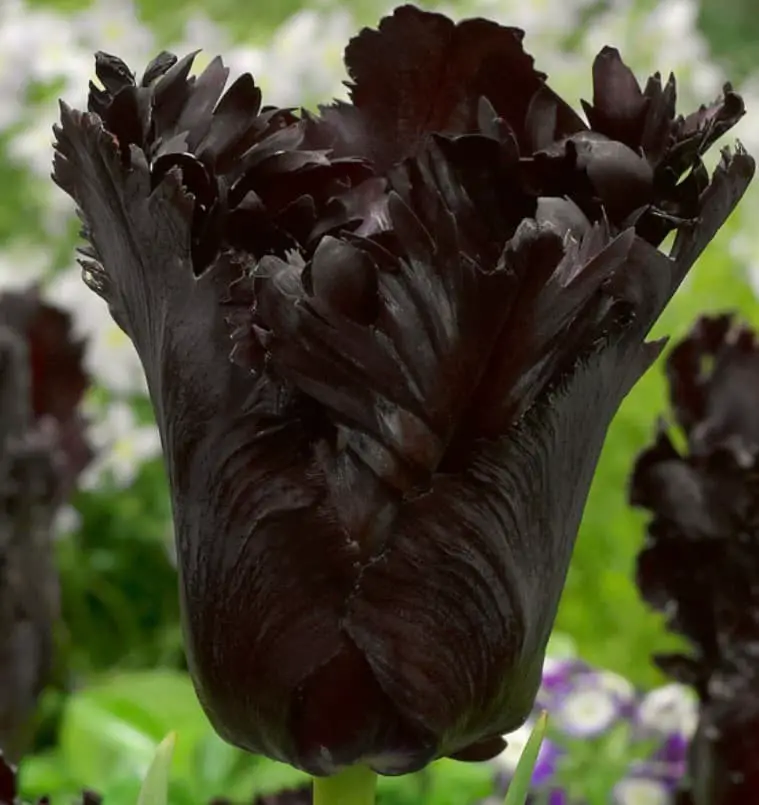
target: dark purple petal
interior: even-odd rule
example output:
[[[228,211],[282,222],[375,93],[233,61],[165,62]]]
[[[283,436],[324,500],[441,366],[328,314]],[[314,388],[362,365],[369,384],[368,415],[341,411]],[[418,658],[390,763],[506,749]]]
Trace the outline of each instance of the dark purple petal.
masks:
[[[744,101],[732,88],[730,84],[725,84],[721,98],[708,105],[702,105],[698,111],[675,121],[672,132],[675,141],[662,161],[660,170],[665,169],[671,173],[673,177],[683,175],[696,156],[702,155],[726,132],[732,128],[745,113]]]
[[[601,132],[610,138],[626,145],[633,149],[637,149],[641,142],[649,101],[644,95],[637,80],[631,70],[622,60],[616,48],[606,47],[596,57],[593,67],[593,105],[583,103],[591,129]]]
[[[522,48],[523,31],[482,19],[465,20],[457,24],[440,14],[432,14],[405,4],[383,20],[377,30],[366,28],[348,44],[345,55],[352,105],[339,104],[321,109],[325,127],[335,130],[336,146],[348,153],[369,158],[382,170],[418,152],[425,144],[426,137],[432,133],[459,134],[477,131],[478,105],[482,97],[487,98],[498,115],[516,131],[522,131],[533,96],[544,87],[545,76],[533,68],[533,60]],[[554,138],[585,127],[566,104],[547,89],[553,117],[549,135]]]
[[[4,805],[15,805],[17,791],[16,784],[16,769],[6,761],[1,751],[0,754],[0,802]]]
[[[678,422],[688,436],[690,449],[694,453],[704,453],[722,448],[752,455],[759,447],[759,418],[756,413],[756,394],[755,389],[759,388],[759,347],[754,333],[735,324],[730,315],[709,319],[702,319],[689,338],[673,350],[668,366],[672,403]],[[741,443],[735,442],[738,435]]]

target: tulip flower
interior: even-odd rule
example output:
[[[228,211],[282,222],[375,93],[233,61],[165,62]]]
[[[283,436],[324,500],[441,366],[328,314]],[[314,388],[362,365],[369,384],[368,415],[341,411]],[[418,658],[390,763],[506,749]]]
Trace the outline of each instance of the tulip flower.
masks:
[[[682,802],[694,805],[742,805],[759,800],[759,671],[756,655],[759,638],[759,394],[759,341],[756,334],[729,315],[700,319],[690,334],[671,353],[666,364],[675,423],[688,445],[678,450],[666,424],[661,422],[655,443],[638,458],[631,482],[630,502],[652,512],[647,541],[638,561],[638,583],[645,601],[666,614],[670,628],[688,638],[692,652],[657,657],[662,670],[681,682],[693,686],[700,699],[700,718],[690,749],[691,791],[682,794]]]
[[[755,167],[743,149],[725,153],[711,181],[700,156],[743,115],[743,101],[727,86],[721,99],[684,118],[675,115],[675,84],[653,77],[642,90],[615,50],[604,48],[594,64],[594,96],[586,122],[549,88],[522,46],[522,32],[479,18],[458,23],[405,5],[346,46],[351,99],[310,113],[264,106],[253,77],[243,74],[224,92],[227,70],[218,58],[192,77],[192,58],[160,54],[139,78],[117,57],[99,54],[87,112],[62,106],[53,178],[76,201],[85,226],[84,277],[133,341],[142,360],[162,439],[172,496],[188,659],[200,700],[220,735],[237,745],[324,777],[358,763],[385,774],[409,773],[442,756],[481,761],[503,750],[502,734],[518,727],[530,713],[583,507],[607,428],[623,397],[661,351],[645,337],[686,273],[742,196]],[[657,247],[674,231],[674,245],[667,253]]]
[[[19,757],[28,739],[29,720],[53,664],[53,627],[58,614],[58,585],[51,544],[56,515],[73,488],[75,480],[90,458],[78,406],[88,382],[82,367],[83,346],[72,339],[68,315],[42,302],[36,291],[0,294],[0,750],[12,757]]]

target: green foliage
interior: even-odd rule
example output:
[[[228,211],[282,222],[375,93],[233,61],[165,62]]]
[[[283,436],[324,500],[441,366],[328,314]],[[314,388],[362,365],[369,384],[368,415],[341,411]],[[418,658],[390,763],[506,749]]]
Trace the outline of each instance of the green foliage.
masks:
[[[31,800],[53,790],[60,802],[71,799],[86,786],[104,793],[106,805],[133,805],[162,739],[171,730],[177,737],[170,764],[169,801],[173,805],[204,805],[215,797],[224,796],[238,802],[250,801],[253,796],[306,785],[309,777],[284,764],[248,755],[224,743],[212,730],[199,705],[189,678],[184,673],[166,670],[110,674],[67,698],[56,748],[25,759],[21,777],[23,796]],[[493,789],[493,771],[485,764],[465,764],[443,759],[417,775],[379,780],[378,801],[381,805],[414,805],[423,801],[432,805],[456,805],[489,795]],[[152,798],[141,805],[154,805]],[[168,756],[162,755],[162,763],[168,763]]]
[[[741,79],[754,72],[759,61],[759,20],[753,0],[732,0],[729,4],[718,0],[702,0],[700,10],[700,23],[710,42],[714,55],[729,73],[734,80]]]
[[[238,800],[247,800],[253,795],[270,793],[307,782],[306,776],[286,765],[252,757],[224,743],[212,730],[199,705],[189,678],[182,672],[158,670],[108,675],[70,696],[65,706],[56,748],[29,758],[23,763],[21,778],[23,795],[31,799],[51,791],[61,798],[70,797],[87,786],[102,793],[108,805],[133,805],[144,777],[164,736],[171,731],[178,735],[171,760],[170,801],[173,805],[204,803],[222,795]]]
[[[549,729],[549,737],[557,741],[567,752],[558,768],[557,779],[572,801],[587,799],[592,805],[609,803],[615,785],[627,772],[632,763],[643,760],[655,748],[652,742],[634,740],[630,724],[622,721],[608,733],[593,739],[568,741],[562,737],[553,735]]]
[[[141,787],[137,805],[167,805],[169,780],[171,761],[175,743],[175,733],[170,733],[159,746],[152,761]]]
[[[132,485],[126,491],[113,486],[100,487],[96,491],[79,493],[74,503],[81,515],[81,526],[71,537],[58,544],[58,562],[63,578],[63,621],[65,625],[66,667],[74,673],[102,670],[113,666],[144,667],[181,664],[182,660],[175,570],[171,557],[173,535],[170,526],[167,488],[162,463],[155,461],[144,465]]]

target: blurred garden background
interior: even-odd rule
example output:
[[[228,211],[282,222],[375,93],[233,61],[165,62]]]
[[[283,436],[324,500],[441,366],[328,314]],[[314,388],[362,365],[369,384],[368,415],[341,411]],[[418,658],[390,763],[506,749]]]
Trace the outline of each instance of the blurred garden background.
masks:
[[[141,370],[131,344],[111,320],[102,301],[84,287],[74,257],[79,225],[69,200],[50,182],[51,136],[59,96],[81,109],[97,49],[117,54],[139,71],[161,47],[181,54],[201,47],[200,67],[219,52],[235,73],[252,71],[269,103],[309,107],[344,94],[341,55],[351,35],[393,7],[379,0],[303,2],[296,0],[95,0],[0,0],[0,290],[41,282],[46,297],[71,311],[78,333],[87,340],[86,361],[95,383],[86,404],[97,455],[74,499],[58,521],[55,546],[63,600],[55,678],[42,697],[35,727],[34,750],[22,764],[22,784],[29,797],[49,792],[62,802],[84,786],[100,789],[109,805],[135,801],[139,778],[166,731],[179,731],[171,802],[200,803],[222,795],[240,803],[303,780],[286,766],[246,758],[213,736],[184,673],[167,488]],[[480,15],[527,29],[526,45],[553,86],[569,101],[590,97],[591,59],[604,44],[616,45],[642,81],[654,70],[677,73],[681,112],[716,98],[727,77],[742,91],[749,111],[737,134],[751,153],[759,153],[759,18],[751,0],[663,0],[452,0],[447,4],[420,3],[458,17]],[[634,458],[650,441],[658,418],[668,410],[661,365],[650,372],[629,396],[612,426],[590,496],[558,617],[555,652],[576,654],[594,666],[620,674],[644,692],[664,683],[650,660],[651,654],[678,645],[640,600],[634,581],[635,559],[644,539],[644,517],[626,504],[626,483]],[[749,322],[759,326],[759,187],[755,187],[693,272],[658,325],[656,335],[682,336],[701,312],[736,310]],[[386,780],[380,792],[390,802],[466,803],[488,795],[490,782],[480,767],[447,762],[415,781]]]

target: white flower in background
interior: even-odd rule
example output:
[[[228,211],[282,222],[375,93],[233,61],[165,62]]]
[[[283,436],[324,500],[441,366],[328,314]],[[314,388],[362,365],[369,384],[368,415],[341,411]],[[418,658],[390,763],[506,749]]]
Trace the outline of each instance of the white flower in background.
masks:
[[[90,66],[87,52],[78,44],[74,25],[69,17],[45,9],[41,10],[33,9],[25,13],[23,24],[26,30],[25,35],[28,50],[25,57],[29,64],[27,74],[30,81],[47,83],[62,80],[65,88],[79,86],[89,78]]]
[[[236,45],[224,52],[224,63],[230,70],[230,82],[244,73],[251,73],[257,86],[262,84],[261,78],[266,74],[268,55],[264,49],[252,46]],[[268,93],[263,100],[263,105],[273,105],[274,101],[269,100]],[[222,52],[214,50],[214,54]]]
[[[84,284],[78,265],[54,277],[46,288],[51,301],[71,312],[74,322],[75,333],[86,341],[85,365],[95,381],[115,394],[141,394],[146,392],[146,382],[143,370],[132,342],[113,320],[105,303]]]
[[[698,27],[698,3],[694,0],[669,0],[659,3],[650,11],[644,9],[634,0],[615,0],[606,11],[594,18],[592,24],[585,29],[581,50],[585,63],[605,45],[616,46],[625,60],[643,81],[654,71],[660,71],[665,81],[670,72],[674,72],[678,81],[678,102],[682,110],[718,95],[724,80],[723,72],[711,60],[707,41]]]
[[[751,287],[757,297],[759,297],[759,243],[757,249],[757,256],[747,268],[747,276]]]
[[[7,142],[5,154],[10,162],[27,170],[37,181],[33,191],[37,199],[41,202],[44,209],[40,222],[49,237],[56,239],[67,232],[72,216],[71,200],[50,181],[50,177],[53,155],[53,140],[52,123],[56,118],[56,113],[48,104],[27,107],[23,125]]]
[[[552,85],[561,95],[568,88],[568,98],[585,84],[586,78],[582,73],[584,67],[587,72],[587,65],[566,49],[565,42],[578,28],[586,11],[595,4],[593,0],[533,0],[526,2],[519,0],[475,0],[461,9],[439,9],[458,19],[473,16],[482,16],[493,20],[503,25],[521,28],[526,32],[525,47],[536,59],[538,69],[548,73]],[[582,78],[584,84],[578,85],[577,78]]]
[[[618,675],[607,671],[596,671],[589,669],[572,677],[570,686],[563,696],[557,696],[555,706],[551,711],[552,722],[567,736],[585,738],[597,737],[606,732],[626,715],[635,702],[636,694],[635,688],[629,681]]]
[[[337,97],[345,98],[347,93],[342,83],[347,78],[342,61],[345,45],[355,33],[356,24],[351,13],[345,9],[323,12],[307,9],[295,13],[276,31],[269,44],[260,57],[259,68],[245,67],[254,74],[264,93],[265,103],[283,106],[297,106],[303,104],[326,103]]]
[[[46,180],[50,177],[53,149],[53,137],[50,110],[46,105],[33,110],[31,115],[26,118],[23,128],[9,141],[6,152],[11,161],[25,167],[38,177]],[[55,188],[55,195],[64,195]],[[70,200],[67,205],[70,214]]]
[[[62,78],[67,83],[78,84],[87,78],[88,73],[85,53],[77,46],[71,21],[66,17],[45,9],[33,9],[19,0],[2,0],[0,7],[0,130],[17,122],[24,109],[25,95],[30,84],[34,82],[47,82]]]
[[[218,55],[223,55],[225,64],[229,65],[227,54],[232,48],[230,33],[215,21],[200,13],[195,12],[186,20],[182,40],[172,45],[168,50],[181,57],[193,51],[201,50],[194,63],[195,71],[202,70],[211,59]]]
[[[614,696],[619,703],[627,707],[635,701],[637,694],[636,688],[629,680],[618,674],[608,671],[599,671],[595,673],[595,681],[599,688]]]
[[[169,49],[178,54],[182,54],[199,49],[209,52],[213,55],[222,54],[229,48],[231,39],[228,31],[203,13],[193,10],[184,25],[184,36],[182,42]]]
[[[612,794],[612,805],[669,805],[672,801],[672,787],[656,779],[630,777],[619,782],[614,788]]]
[[[24,100],[23,94],[29,85],[35,82],[47,83],[63,79],[66,86],[74,85],[87,80],[89,73],[86,52],[77,45],[75,29],[69,17],[44,8],[31,8],[27,4],[10,0],[11,4],[9,13],[4,6],[0,23],[9,42],[3,42],[2,66],[6,58],[11,59],[9,69],[0,68],[0,75],[5,76],[8,72],[23,76],[24,84],[18,86],[22,104]]]
[[[554,713],[554,719],[562,731],[575,737],[589,738],[603,734],[615,723],[619,715],[619,709],[615,698],[607,691],[587,687],[571,692],[564,700],[561,707]]]
[[[0,11],[0,131],[16,121],[23,105],[23,95],[28,82],[28,73],[26,61],[27,43],[25,38],[26,28],[24,24],[24,7],[20,0],[5,0]]]
[[[498,755],[492,761],[499,769],[508,775],[513,774],[523,753],[534,727],[534,722],[528,721],[516,730],[504,736],[504,739],[508,742],[506,748]]]
[[[663,735],[677,734],[690,738],[695,731],[698,719],[698,703],[695,696],[691,690],[681,685],[675,684],[669,684],[656,689],[650,692],[642,699],[637,712],[638,723],[646,732]]]
[[[355,31],[355,22],[348,10],[319,11],[309,9],[295,13],[275,31],[266,48],[244,45],[230,45],[229,35],[213,21],[203,16],[192,16],[186,24],[183,41],[172,46],[171,50],[179,56],[201,48],[192,71],[199,73],[215,55],[222,54],[225,65],[230,69],[230,81],[245,72],[250,73],[263,91],[264,103],[286,107],[328,102],[335,96],[345,97],[346,91],[342,84],[346,77],[342,59],[344,47]]]
[[[30,285],[43,279],[49,268],[50,258],[48,253],[44,250],[21,241],[9,243],[0,253],[0,291],[14,290],[26,288]]]
[[[756,75],[750,76],[737,88],[745,102],[748,113],[738,124],[735,129],[735,136],[742,142],[749,152],[755,155],[759,152],[759,128],[756,123],[756,113],[759,108],[759,70]]]
[[[140,72],[157,52],[155,36],[149,27],[141,22],[138,7],[130,0],[96,0],[70,18],[76,32],[78,46],[88,54],[90,74],[94,71],[93,55],[97,50],[117,55],[122,59],[135,71]],[[77,103],[86,103],[87,82],[72,89],[83,94],[82,99],[77,99]]]
[[[756,225],[756,211],[759,204],[759,186],[756,182],[749,186],[744,199],[734,215],[733,235],[729,244],[729,252],[744,271],[744,275],[755,295],[759,299],[759,229]],[[759,153],[759,128],[756,123],[756,113],[759,108],[759,70],[756,75],[752,76],[738,89],[744,99],[748,113],[735,129],[735,135],[755,158]]]
[[[495,767],[497,776],[507,781],[514,775],[515,771],[536,723],[534,719],[529,719],[523,726],[514,732],[504,737],[507,742],[506,749],[490,761]],[[532,773],[531,782],[535,790],[539,790],[540,786],[551,781],[556,772],[560,758],[565,754],[563,750],[546,737],[541,744]]]
[[[88,7],[72,16],[57,15],[49,12],[27,12],[21,24],[27,29],[29,69],[24,71],[31,80],[44,81],[63,80],[60,94],[67,103],[76,108],[85,108],[89,81],[94,75],[93,54],[99,50],[115,53],[139,70],[155,53],[155,37],[148,27],[140,23],[136,7],[126,0],[97,0]],[[57,116],[51,104],[41,104],[16,111],[17,117],[21,111],[23,126],[11,140],[7,151],[9,158],[47,181],[51,170],[52,150],[52,123]],[[70,202],[54,190],[51,194],[51,211],[54,217],[46,222],[52,235],[61,230],[58,208],[70,210]]]
[[[250,73],[258,83],[266,61],[264,50],[253,46],[231,44],[231,38],[228,31],[209,18],[201,14],[195,14],[186,21],[183,38],[168,49],[180,57],[200,49],[193,64],[193,73],[200,73],[215,56],[222,55],[224,64],[231,70],[229,84],[242,73]],[[264,103],[270,103],[267,98]]]
[[[511,0],[478,0],[467,5],[464,16],[478,15],[493,19],[503,24],[522,28],[534,36],[553,35],[557,40],[563,38],[574,29],[583,12],[594,5],[594,0],[532,0],[528,3]]]
[[[83,473],[80,484],[83,489],[95,489],[102,485],[104,480],[110,480],[118,486],[126,487],[133,481],[140,467],[147,461],[159,457],[161,450],[160,436],[155,425],[144,425],[139,423],[131,406],[125,402],[117,401],[107,406],[104,411],[91,407],[86,413],[92,423],[88,431],[95,455],[93,462]]]
[[[639,37],[649,42],[663,68],[687,76],[689,92],[697,99],[717,97],[725,80],[724,70],[711,61],[708,42],[698,27],[699,4],[694,0],[669,0],[658,4],[647,18]],[[677,60],[669,63],[669,57]]]
[[[730,240],[728,249],[731,257],[743,270],[745,278],[757,297],[759,297],[759,234],[754,226],[749,226],[747,217],[747,222]],[[748,192],[756,195],[757,191],[750,187]],[[753,213],[749,212],[744,214],[753,217]],[[756,209],[752,204],[750,210]]]
[[[80,528],[81,522],[81,516],[77,509],[71,505],[63,505],[56,512],[52,530],[53,539],[60,539],[75,532]]]

